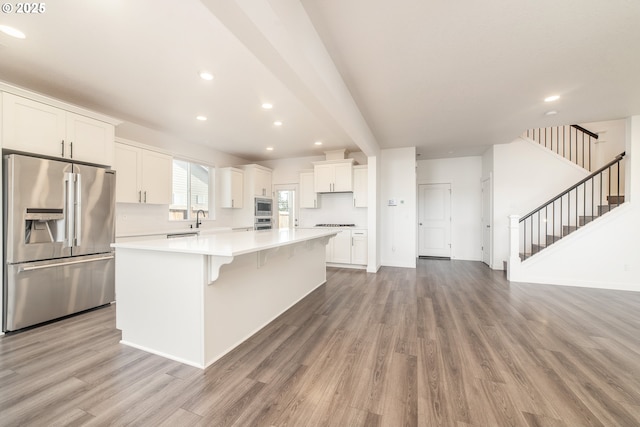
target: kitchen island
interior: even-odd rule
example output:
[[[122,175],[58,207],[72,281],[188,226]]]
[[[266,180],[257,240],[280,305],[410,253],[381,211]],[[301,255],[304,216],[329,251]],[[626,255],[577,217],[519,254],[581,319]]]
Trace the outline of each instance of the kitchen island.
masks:
[[[336,231],[324,229],[283,229],[277,230],[234,232],[174,239],[114,243],[116,251],[116,327],[122,331],[122,343],[200,368],[207,367],[266,325],[326,281],[325,246]]]

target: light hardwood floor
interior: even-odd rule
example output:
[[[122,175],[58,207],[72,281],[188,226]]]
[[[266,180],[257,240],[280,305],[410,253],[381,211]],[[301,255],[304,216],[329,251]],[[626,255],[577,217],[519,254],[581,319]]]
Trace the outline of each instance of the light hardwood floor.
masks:
[[[0,337],[0,426],[24,425],[267,426],[640,426],[640,293],[508,283],[501,272],[494,272],[477,262],[419,260],[418,269],[384,268],[375,275],[356,270],[328,269],[328,282],[205,372],[119,344],[120,334],[115,328],[115,307],[100,309],[25,332]]]

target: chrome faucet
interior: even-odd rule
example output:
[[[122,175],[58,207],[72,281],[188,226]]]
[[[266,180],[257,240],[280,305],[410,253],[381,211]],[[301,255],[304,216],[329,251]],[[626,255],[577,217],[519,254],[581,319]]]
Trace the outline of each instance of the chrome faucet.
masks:
[[[198,210],[196,213],[196,228],[200,228],[199,227],[201,224],[201,222],[199,218],[199,214],[202,213],[204,219],[205,215],[205,212],[202,210]]]

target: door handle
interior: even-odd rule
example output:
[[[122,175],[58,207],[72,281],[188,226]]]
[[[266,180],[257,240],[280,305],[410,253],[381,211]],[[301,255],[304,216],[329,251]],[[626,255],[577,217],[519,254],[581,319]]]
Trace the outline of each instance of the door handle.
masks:
[[[70,158],[73,159],[73,142],[70,142]]]
[[[64,138],[61,142],[61,157],[64,157]]]
[[[147,192],[145,189],[144,194],[144,203],[147,203]]]
[[[44,265],[30,266],[20,268],[19,271],[20,272],[32,271],[37,270],[55,267],[70,265],[99,261],[112,259],[115,257],[112,255],[108,256],[105,256],[97,258],[88,259],[82,260],[77,260],[65,262]]]
[[[74,203],[76,208],[75,221],[75,237],[74,235],[75,242],[75,246],[81,246],[81,234],[82,218],[81,183],[81,174],[75,174],[76,182],[75,186],[76,194]]]
[[[418,224],[421,226],[424,224],[420,223]]]
[[[75,194],[73,190],[74,182],[74,174],[70,172],[65,174],[65,200],[66,204],[65,209],[65,237],[63,246],[69,248],[73,246],[74,231],[73,227],[75,223],[74,212],[74,198]]]

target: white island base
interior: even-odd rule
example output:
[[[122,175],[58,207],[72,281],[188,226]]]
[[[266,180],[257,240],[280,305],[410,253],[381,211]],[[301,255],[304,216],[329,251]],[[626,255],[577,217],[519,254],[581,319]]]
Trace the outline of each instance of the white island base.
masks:
[[[201,368],[207,367],[266,325],[326,281],[325,246],[336,231],[306,230],[276,230],[270,231],[219,234],[214,236],[115,244],[116,252],[116,327],[122,331],[122,343],[190,365]]]

